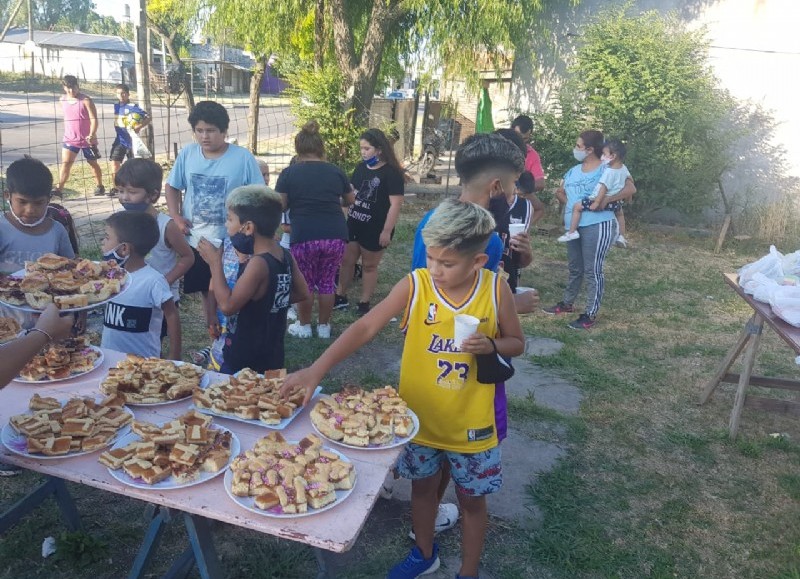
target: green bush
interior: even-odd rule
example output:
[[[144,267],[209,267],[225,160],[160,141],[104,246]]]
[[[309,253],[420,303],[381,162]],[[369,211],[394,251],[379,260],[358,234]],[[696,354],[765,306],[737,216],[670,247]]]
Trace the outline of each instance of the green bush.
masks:
[[[536,142],[552,173],[561,174],[574,163],[570,153],[580,130],[592,128],[602,130],[607,137],[621,138],[629,146],[626,164],[635,178],[639,192],[632,210],[641,213],[665,207],[676,208],[691,214],[711,205],[716,192],[716,183],[730,162],[730,144],[736,135],[727,122],[736,103],[719,86],[707,62],[707,45],[703,31],[689,31],[677,18],[652,11],[628,18],[621,8],[604,13],[585,28],[567,79],[557,94],[552,111],[534,115]]]
[[[366,129],[355,121],[354,109],[348,107],[345,94],[345,80],[340,70],[335,65],[328,65],[317,71],[310,68],[299,67],[287,75],[291,88],[286,91],[290,99],[292,112],[299,127],[311,120],[316,120],[320,126],[320,134],[325,143],[328,161],[337,165],[349,174],[361,160],[359,150],[359,135]]]

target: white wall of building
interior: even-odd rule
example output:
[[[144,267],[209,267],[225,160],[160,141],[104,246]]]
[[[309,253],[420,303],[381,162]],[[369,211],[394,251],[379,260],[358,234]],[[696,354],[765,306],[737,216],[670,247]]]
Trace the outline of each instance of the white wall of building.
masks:
[[[67,73],[86,81],[123,82],[123,68],[133,68],[133,55],[127,53],[99,52],[42,46],[37,46],[34,50],[36,73],[48,76],[60,77]],[[0,71],[24,73],[30,71],[31,59],[22,44],[3,42],[0,46]]]

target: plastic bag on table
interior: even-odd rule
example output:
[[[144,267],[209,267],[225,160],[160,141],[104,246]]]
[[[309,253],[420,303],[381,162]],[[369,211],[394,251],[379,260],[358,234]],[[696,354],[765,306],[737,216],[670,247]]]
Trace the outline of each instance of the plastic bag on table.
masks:
[[[772,245],[769,254],[750,264],[743,266],[739,271],[739,285],[744,289],[746,293],[752,294],[756,286],[749,283],[753,278],[756,273],[762,274],[768,278],[776,281],[784,277],[782,262],[783,255]],[[750,286],[750,290],[746,289]]]
[[[148,159],[152,157],[151,153],[143,141],[135,131],[127,130],[131,138],[132,146],[132,150],[135,158],[143,158]]]
[[[800,275],[800,251],[796,251],[794,252],[783,256],[782,260],[781,260],[783,272],[785,276],[796,276]]]
[[[800,287],[790,286],[780,286],[772,292],[772,296],[770,303],[774,314],[786,322],[795,327],[800,327]]]
[[[770,303],[774,291],[781,286],[777,281],[767,277],[760,273],[756,273],[747,283],[747,287],[743,286],[745,293],[751,294],[755,300],[766,303]]]

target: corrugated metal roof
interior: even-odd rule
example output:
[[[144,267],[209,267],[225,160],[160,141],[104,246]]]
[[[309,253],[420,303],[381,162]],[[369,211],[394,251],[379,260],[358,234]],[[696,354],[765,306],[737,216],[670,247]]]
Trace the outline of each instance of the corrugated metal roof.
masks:
[[[126,39],[116,36],[89,34],[78,32],[55,32],[34,30],[34,42],[38,45],[47,47],[70,48],[100,52],[134,53],[134,45]],[[28,40],[28,30],[24,28],[14,28],[9,30],[3,42],[23,44]]]

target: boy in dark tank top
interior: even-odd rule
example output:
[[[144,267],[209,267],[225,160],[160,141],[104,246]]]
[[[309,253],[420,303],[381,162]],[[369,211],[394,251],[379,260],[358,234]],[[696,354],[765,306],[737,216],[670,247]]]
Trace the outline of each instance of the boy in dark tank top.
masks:
[[[226,199],[227,218],[226,229],[234,248],[240,253],[253,256],[245,263],[240,265],[239,276],[233,289],[229,288],[223,271],[221,250],[204,238],[198,244],[198,252],[209,265],[212,277],[210,285],[220,310],[228,317],[228,335],[224,349],[222,372],[233,374],[244,368],[250,368],[258,372],[284,368],[284,340],[287,314],[290,304],[310,298],[306,283],[289,252],[282,248],[275,239],[275,233],[281,221],[282,209],[281,197],[270,188],[258,184],[235,188]]]

